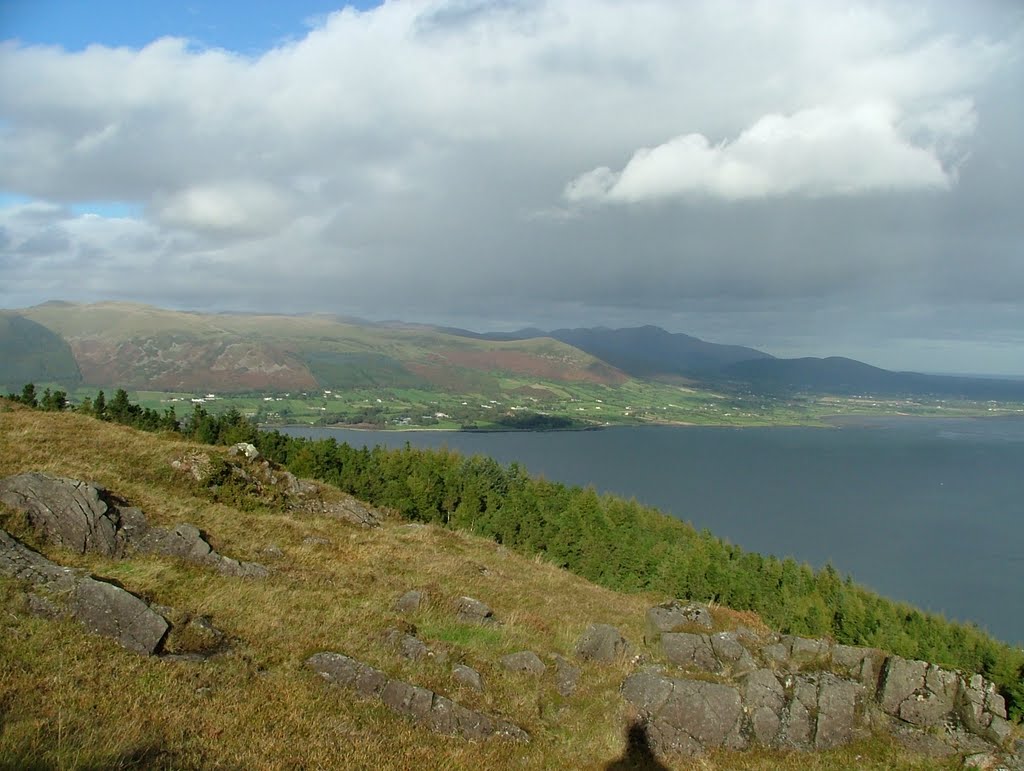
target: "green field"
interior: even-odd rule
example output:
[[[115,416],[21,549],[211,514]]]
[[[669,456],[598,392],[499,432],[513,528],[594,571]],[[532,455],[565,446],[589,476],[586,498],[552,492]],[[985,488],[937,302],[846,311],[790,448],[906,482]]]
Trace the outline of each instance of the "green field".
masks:
[[[173,407],[179,419],[192,412],[194,400],[214,415],[232,408],[264,424],[351,425],[393,429],[499,429],[510,426],[585,427],[649,424],[748,426],[781,425],[825,425],[827,417],[846,414],[958,416],[1024,414],[1024,404],[916,397],[894,398],[817,395],[783,395],[787,391],[758,389],[733,379],[696,381],[678,376],[650,379],[632,376],[573,346],[545,337],[502,342],[463,336],[421,325],[400,323],[369,325],[327,315],[279,316],[187,313],[125,303],[82,305],[51,303],[18,312],[18,329],[8,335],[10,390],[21,389],[17,374],[32,375],[40,395],[46,387],[70,389],[73,404],[94,396],[102,383],[108,400],[117,386],[126,387],[132,400],[159,411]],[[43,337],[61,346],[68,368],[44,369],[22,349],[38,347]],[[72,366],[74,378],[64,377]]]
[[[829,417],[848,415],[884,416],[967,417],[1024,414],[1023,404],[921,398],[911,399],[817,396],[786,399],[766,396],[724,394],[667,384],[632,380],[620,386],[527,380],[495,375],[499,388],[485,393],[453,393],[413,388],[358,388],[297,393],[262,393],[216,395],[210,400],[205,393],[129,391],[130,398],[143,406],[161,411],[173,407],[179,419],[191,414],[198,398],[203,409],[216,415],[233,408],[263,424],[348,425],[398,430],[409,429],[457,430],[467,428],[504,430],[503,416],[546,415],[572,420],[575,428],[653,424],[742,426],[794,425],[825,426]],[[73,403],[95,397],[96,389],[78,388],[69,395]]]

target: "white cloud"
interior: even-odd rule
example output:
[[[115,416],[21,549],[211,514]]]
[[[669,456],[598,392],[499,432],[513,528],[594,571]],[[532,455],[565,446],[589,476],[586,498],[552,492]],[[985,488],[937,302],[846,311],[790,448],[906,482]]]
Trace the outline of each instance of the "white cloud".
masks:
[[[161,222],[172,227],[215,232],[236,233],[240,235],[253,235],[271,233],[278,229],[288,218],[290,205],[283,194],[269,185],[257,182],[231,181],[226,183],[191,187],[174,194],[165,201],[159,203],[158,216]]]
[[[574,179],[566,186],[565,197],[571,202],[638,202],[698,193],[731,200],[793,194],[823,196],[897,190],[945,190],[953,184],[953,175],[938,156],[935,147],[916,146],[901,133],[897,111],[885,104],[864,104],[849,109],[823,108],[806,109],[788,116],[765,115],[735,139],[714,145],[703,134],[684,134],[656,147],[638,149],[620,173],[601,166]],[[919,123],[940,132],[939,140],[958,139],[973,122],[973,113],[948,107]]]

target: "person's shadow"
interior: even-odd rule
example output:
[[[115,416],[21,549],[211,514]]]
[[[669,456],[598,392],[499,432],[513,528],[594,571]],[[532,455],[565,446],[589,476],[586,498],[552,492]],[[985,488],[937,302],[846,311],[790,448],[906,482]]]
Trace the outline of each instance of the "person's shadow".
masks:
[[[649,771],[669,771],[669,768],[657,760],[652,750],[645,726],[639,721],[633,721],[630,725],[627,732],[627,745],[622,757],[612,761],[605,767],[607,771],[627,771],[643,769]]]

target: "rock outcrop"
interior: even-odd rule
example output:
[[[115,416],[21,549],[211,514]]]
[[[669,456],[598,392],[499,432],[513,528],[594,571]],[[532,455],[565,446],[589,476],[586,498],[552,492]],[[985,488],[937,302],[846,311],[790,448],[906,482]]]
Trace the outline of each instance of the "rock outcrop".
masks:
[[[541,675],[545,672],[546,668],[543,662],[537,654],[528,650],[524,650],[501,657],[501,663],[504,668],[510,672],[521,673],[536,675]]]
[[[354,525],[370,528],[379,527],[383,518],[379,510],[369,507],[353,497],[342,494],[338,499],[333,500],[310,496],[306,498],[305,506],[307,510],[347,522]]]
[[[32,472],[0,479],[0,501],[24,513],[28,522],[41,537],[54,544],[81,553],[96,553],[106,556],[124,556],[133,552],[169,556],[210,567],[228,575],[250,578],[262,578],[268,574],[268,569],[257,563],[242,562],[217,553],[197,527],[186,523],[168,529],[150,526],[141,509],[121,504],[104,487],[78,480]]]
[[[121,521],[120,512],[106,502],[103,488],[72,479],[60,478],[34,472],[0,479],[0,501],[25,514],[29,524],[53,543],[79,553],[93,552],[108,556],[116,554],[123,547],[123,538],[118,538]]]
[[[753,671],[758,667],[749,651],[742,645],[734,632],[722,632],[710,635],[679,632],[663,633],[660,638],[663,652],[669,662],[684,668],[715,673],[727,672],[738,675]]]
[[[228,451],[229,456],[242,456],[249,461],[255,461],[261,457],[259,450],[253,444],[245,442],[239,442],[232,446]]]
[[[148,526],[139,511],[138,516],[141,521],[134,526],[126,542],[130,548],[140,553],[151,554],[174,557],[184,561],[206,566],[228,575],[245,578],[265,578],[270,571],[260,563],[244,562],[220,554],[211,546],[202,532],[193,525],[186,523],[167,529]]]
[[[579,683],[581,672],[580,668],[571,663],[568,659],[558,654],[551,654],[550,657],[555,666],[555,687],[557,692],[564,697],[571,697],[575,692]]]
[[[719,747],[742,749],[747,745],[742,732],[744,712],[739,690],[735,687],[704,681],[668,678],[652,672],[642,672],[628,676],[622,687],[623,696],[637,708],[644,717],[651,742],[656,749],[694,755]]]
[[[492,609],[484,603],[472,597],[462,596],[456,602],[456,615],[458,620],[469,623],[486,624],[497,624],[498,622]]]
[[[56,617],[67,616],[75,619],[91,632],[111,638],[127,649],[146,655],[177,652],[173,645],[168,646],[168,641],[174,639],[179,646],[189,639],[189,652],[198,655],[208,654],[212,648],[222,646],[224,637],[204,616],[197,619],[169,608],[155,608],[141,598],[112,583],[96,579],[82,570],[63,567],[31,549],[0,528],[0,574],[27,584],[27,598],[30,609],[47,616]],[[208,647],[202,643],[212,640]]]
[[[665,633],[700,630],[711,630],[714,625],[713,619],[707,607],[698,603],[683,603],[678,600],[672,600],[653,607],[646,612],[646,623],[649,635],[655,638]]]
[[[653,746],[658,750],[694,755],[717,748],[742,749],[755,745],[784,748],[826,749],[844,745],[868,733],[872,725],[884,725],[906,745],[933,755],[996,753],[1010,734],[1004,700],[981,675],[968,676],[921,661],[907,660],[875,649],[833,644],[826,640],[735,632],[709,633],[670,631],[690,627],[703,615],[693,607],[666,602],[647,613],[648,644],[678,670],[701,673],[700,679],[652,668],[629,675],[622,685],[623,696],[639,710]],[[708,682],[709,673],[719,681]]]
[[[529,741],[529,734],[510,722],[469,709],[446,697],[427,689],[389,678],[384,672],[342,654],[333,652],[320,652],[306,660],[306,665],[330,683],[350,688],[365,697],[378,699],[394,712],[408,717],[418,724],[438,733],[461,736],[470,740],[484,740],[497,736],[521,742]]]
[[[628,654],[631,650],[631,646],[616,628],[607,624],[591,624],[585,631],[577,643],[576,648],[576,655],[583,659],[605,662],[610,662]]]
[[[515,678],[524,675],[545,679],[563,698],[574,696],[581,676],[580,662],[629,664],[632,671],[621,684],[621,694],[635,709],[646,738],[656,752],[695,755],[719,749],[740,750],[756,747],[823,751],[845,745],[882,728],[907,748],[936,757],[960,756],[966,766],[1024,769],[1024,746],[1007,749],[1012,730],[1002,696],[980,675],[969,675],[870,648],[836,644],[826,640],[746,630],[715,631],[714,616],[706,606],[673,600],[648,609],[642,657],[617,629],[607,624],[590,624],[576,643],[576,663],[556,654],[549,655],[553,677],[539,655],[527,650],[503,656],[497,663]],[[234,576],[256,579],[267,575],[266,567],[220,555],[197,527],[186,523],[169,528],[152,527],[142,511],[123,502],[98,485],[36,472],[0,479],[0,502],[19,511],[39,536],[64,549],[122,559],[137,554],[168,556]],[[224,649],[227,638],[207,617],[152,604],[116,584],[55,563],[0,529],[0,575],[26,584],[26,605],[37,614],[74,619],[91,632],[111,638],[130,651],[187,660],[203,658]],[[339,653],[322,651],[304,663],[330,683],[350,688],[431,730],[472,740],[500,737],[529,742],[528,732],[507,721],[466,707],[434,691],[389,677],[386,673]],[[269,464],[251,444],[232,447],[232,465],[195,453],[176,465],[204,485],[213,473],[240,479],[249,486],[275,489],[290,508],[343,519],[364,528],[380,525],[380,513],[348,497],[338,497]],[[381,635],[394,654],[408,661],[448,666],[450,652],[444,645],[435,650],[416,637],[416,628],[402,619]],[[471,624],[499,624],[491,608],[477,599],[463,595],[454,601],[456,619]],[[429,603],[425,590],[407,590],[390,608],[397,614],[417,614]],[[475,691],[484,690],[480,672],[462,663],[451,668],[452,681]]]
[[[452,677],[459,683],[474,690],[483,692],[483,683],[482,678],[479,672],[468,665],[460,664],[456,664],[452,669]]]
[[[340,491],[313,481],[300,479],[293,474],[262,457],[255,446],[248,443],[239,443],[230,448],[226,460],[201,452],[190,452],[174,460],[170,465],[179,472],[188,475],[205,489],[218,491],[223,485],[234,486],[253,502],[278,504],[287,510],[327,516],[363,527],[379,527],[384,518],[384,513]]]
[[[69,605],[71,615],[79,621],[91,632],[112,638],[126,648],[147,655],[156,653],[169,627],[167,621],[140,598],[112,584],[85,577],[75,583],[73,595]]]
[[[429,600],[428,594],[424,591],[420,590],[409,590],[398,597],[392,607],[396,613],[405,614],[415,613],[428,604]]]

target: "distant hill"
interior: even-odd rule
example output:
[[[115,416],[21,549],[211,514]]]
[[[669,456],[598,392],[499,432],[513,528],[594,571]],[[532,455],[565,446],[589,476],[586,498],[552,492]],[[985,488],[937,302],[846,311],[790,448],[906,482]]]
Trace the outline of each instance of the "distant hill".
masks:
[[[477,333],[448,328],[448,332],[478,339],[501,340],[520,340],[546,336],[576,347],[635,377],[654,377],[666,375],[691,376],[711,371],[736,362],[758,359],[772,359],[771,355],[749,347],[712,343],[682,333],[671,333],[657,326],[648,325],[638,327],[614,329],[603,327],[559,329],[548,332],[533,327],[508,333]]]
[[[16,314],[0,313],[0,386],[4,393],[20,390],[23,385],[30,382],[41,383],[54,382],[65,388],[73,388],[81,382],[82,376],[70,347],[60,336],[41,324]]]
[[[619,329],[595,328],[560,329],[550,333],[551,337],[579,348],[634,376],[651,377],[662,375],[696,375],[740,361],[772,359],[771,355],[755,349],[736,345],[726,345],[708,342],[685,334],[668,332],[658,327],[649,325],[640,327]]]
[[[1024,381],[933,375],[909,372],[896,372],[875,367],[859,361],[841,357],[815,358],[809,357],[792,359],[764,359],[736,362],[721,368],[720,375],[746,383],[753,391],[775,393],[809,392],[814,393],[892,395],[928,395],[940,397],[955,397],[979,400],[1024,400]]]
[[[120,386],[130,389],[172,391],[208,390],[223,393],[262,391],[299,391],[369,387],[410,388],[465,393],[495,393],[501,380],[510,376],[526,381],[587,382],[613,385],[628,381],[627,375],[591,355],[548,337],[510,341],[471,340],[417,324],[366,324],[327,315],[289,315],[181,312],[132,303],[105,302],[87,305],[53,302],[16,312],[49,340],[47,351],[62,346],[62,368],[77,362],[80,380],[87,386]],[[36,355],[23,345],[5,359],[19,388],[23,382],[55,378],[23,377],[25,373],[40,372]]]
[[[539,328],[533,327],[524,328],[510,332],[488,332],[482,333],[455,327],[432,327],[443,333],[480,340],[503,341],[514,341],[545,337],[550,337],[551,333]]]

